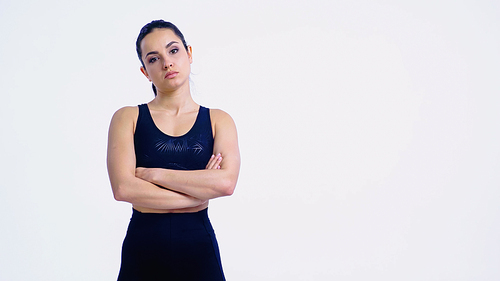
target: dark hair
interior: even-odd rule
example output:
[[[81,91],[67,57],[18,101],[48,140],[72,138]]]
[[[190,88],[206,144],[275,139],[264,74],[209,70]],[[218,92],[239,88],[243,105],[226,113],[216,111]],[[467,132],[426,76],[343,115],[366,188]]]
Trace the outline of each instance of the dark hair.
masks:
[[[180,30],[176,26],[170,22],[167,22],[163,20],[155,20],[145,25],[141,30],[136,41],[136,48],[137,54],[141,63],[144,68],[145,65],[142,59],[142,54],[141,43],[144,37],[156,29],[169,29],[173,31],[181,40],[186,51],[188,51],[188,47],[184,37]],[[153,91],[155,95],[157,94],[156,87],[152,84]]]

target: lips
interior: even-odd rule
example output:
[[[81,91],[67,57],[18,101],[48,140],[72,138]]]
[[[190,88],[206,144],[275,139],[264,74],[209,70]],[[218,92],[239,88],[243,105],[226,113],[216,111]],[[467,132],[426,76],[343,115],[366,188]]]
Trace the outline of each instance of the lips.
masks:
[[[171,79],[177,76],[178,72],[174,71],[170,71],[166,73],[165,78],[166,79]]]

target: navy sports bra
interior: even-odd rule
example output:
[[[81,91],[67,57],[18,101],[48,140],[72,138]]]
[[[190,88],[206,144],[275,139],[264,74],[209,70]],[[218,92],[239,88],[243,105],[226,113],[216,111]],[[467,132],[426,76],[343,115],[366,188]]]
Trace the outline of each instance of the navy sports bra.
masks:
[[[170,136],[162,132],[154,123],[147,104],[142,104],[138,106],[139,112],[136,128],[134,135],[134,142],[136,158],[136,167],[155,168],[162,168],[180,170],[199,170],[205,168],[213,152],[213,135],[209,109],[202,106],[200,106],[196,120],[192,128],[185,134],[181,136]]]

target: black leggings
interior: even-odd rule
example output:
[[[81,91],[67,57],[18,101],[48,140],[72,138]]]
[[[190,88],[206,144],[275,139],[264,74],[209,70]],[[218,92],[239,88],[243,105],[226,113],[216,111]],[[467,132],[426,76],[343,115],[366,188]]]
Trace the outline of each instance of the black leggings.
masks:
[[[172,280],[215,281],[225,280],[222,268],[218,246],[214,231],[208,217],[208,209],[193,213],[171,213],[167,214],[147,213],[142,213],[134,209],[132,216],[122,248],[122,261],[118,281],[125,281],[130,280],[137,281]]]

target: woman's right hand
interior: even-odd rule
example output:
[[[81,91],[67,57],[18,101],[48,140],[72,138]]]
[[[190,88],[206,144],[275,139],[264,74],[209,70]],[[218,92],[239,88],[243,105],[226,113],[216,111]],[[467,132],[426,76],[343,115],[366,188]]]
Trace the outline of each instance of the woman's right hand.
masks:
[[[222,157],[220,153],[216,154],[218,155],[212,155],[205,169],[221,169],[220,164],[222,161]]]

